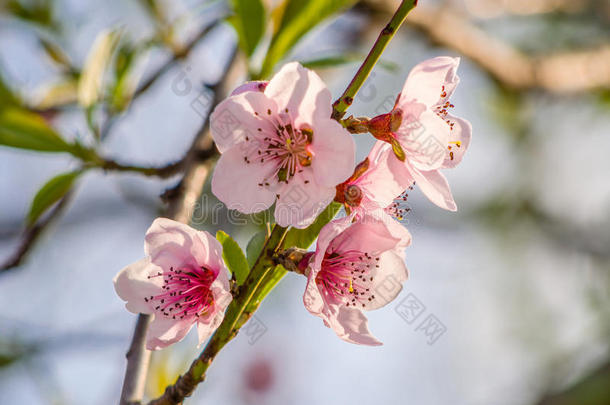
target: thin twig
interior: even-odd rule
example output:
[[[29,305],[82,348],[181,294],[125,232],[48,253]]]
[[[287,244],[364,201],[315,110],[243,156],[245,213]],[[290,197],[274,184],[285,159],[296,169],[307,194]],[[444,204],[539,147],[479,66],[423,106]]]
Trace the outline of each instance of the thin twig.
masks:
[[[103,158],[90,167],[94,167],[109,171],[130,172],[138,173],[147,176],[166,178],[176,175],[184,168],[185,164],[184,160],[182,159],[164,166],[154,167],[147,167],[131,165],[124,165],[112,160]]]
[[[130,404],[137,403],[143,396],[146,383],[146,378],[150,360],[150,352],[147,353],[146,347],[141,342],[145,341],[146,333],[151,320],[151,316],[138,316],[131,344],[126,356],[128,360],[125,374],[120,402],[122,404]],[[137,359],[140,361],[129,361],[129,359]]]
[[[383,52],[409,13],[417,4],[417,0],[403,0],[388,24],[384,28],[380,33],[376,41],[354,77],[342,95],[333,103],[333,118],[338,120],[342,118],[347,108],[351,105],[356,94],[364,83]]]
[[[48,212],[46,216],[33,225],[27,227],[24,231],[21,237],[21,241],[17,249],[0,267],[0,273],[7,271],[20,265],[43,231],[48,226],[61,215],[69,203],[73,195],[73,191],[70,191],[61,198],[52,209]]]

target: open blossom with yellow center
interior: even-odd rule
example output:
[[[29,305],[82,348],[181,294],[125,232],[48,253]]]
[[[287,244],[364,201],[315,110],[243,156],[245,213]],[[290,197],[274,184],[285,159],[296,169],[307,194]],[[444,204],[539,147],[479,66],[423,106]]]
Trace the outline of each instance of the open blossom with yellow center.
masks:
[[[211,132],[221,155],[212,177],[212,192],[231,209],[246,213],[254,213],[267,209],[275,202],[275,220],[280,226],[307,227],[333,199],[335,194],[335,186],[345,180],[353,172],[355,156],[355,145],[350,133],[330,117],[332,110],[330,91],[316,74],[297,63],[288,63],[268,82],[252,82],[239,87],[232,95],[217,106],[211,116]]]
[[[470,143],[472,129],[469,122],[451,114],[450,111],[454,106],[449,99],[460,81],[456,73],[460,58],[438,57],[423,62],[414,67],[408,77],[392,111],[373,118],[368,124],[370,132],[381,142],[389,144],[385,148],[392,148],[394,153],[388,164],[397,177],[402,179],[403,188],[406,188],[414,182],[431,201],[441,207],[453,211],[457,208],[447,181],[439,169],[452,168],[459,164]]]

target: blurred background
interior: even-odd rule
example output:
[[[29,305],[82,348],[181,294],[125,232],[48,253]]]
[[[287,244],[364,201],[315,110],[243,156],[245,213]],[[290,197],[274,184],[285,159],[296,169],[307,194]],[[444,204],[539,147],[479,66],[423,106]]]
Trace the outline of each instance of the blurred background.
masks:
[[[347,113],[372,116],[388,111],[410,68],[424,59],[440,55],[461,56],[460,85],[452,99],[456,114],[472,121],[474,138],[462,165],[446,173],[460,210],[454,214],[434,207],[416,190],[410,194],[406,224],[415,238],[406,259],[412,275],[398,299],[381,310],[368,313],[371,330],[385,345],[372,348],[347,344],[306,311],[301,300],[305,280],[288,273],[241,332],[218,356],[204,382],[187,404],[300,404],[403,403],[427,405],[606,405],[610,403],[610,8],[609,0],[420,0]],[[269,1],[244,13],[257,25],[240,23],[236,2],[184,0],[107,0],[1,0],[0,5],[0,137],[0,227],[0,404],[103,404],[118,403],[128,347],[136,317],[127,311],[113,291],[112,277],[124,266],[143,257],[143,234],[156,216],[179,212],[200,229],[230,232],[243,247],[261,226],[261,217],[246,217],[224,210],[204,186],[213,149],[207,137],[206,116],[216,101],[247,77],[268,76],[285,61],[298,60],[316,70],[339,97],[399,1],[306,1],[301,19],[307,24],[281,50],[276,39],[289,22],[290,1]],[[191,334],[179,345],[153,354],[147,396],[156,396],[186,368],[197,353],[195,336]],[[358,158],[366,156],[374,138],[358,134]],[[182,180],[186,166],[200,168]],[[260,42],[250,42],[252,30],[259,32]],[[269,46],[276,51],[276,61],[265,52]],[[183,193],[190,180],[196,187]]]

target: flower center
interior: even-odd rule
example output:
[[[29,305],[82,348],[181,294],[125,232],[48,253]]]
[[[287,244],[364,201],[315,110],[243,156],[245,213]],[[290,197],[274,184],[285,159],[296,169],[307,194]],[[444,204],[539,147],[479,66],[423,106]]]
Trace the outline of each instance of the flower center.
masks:
[[[327,252],[323,260],[320,272],[316,275],[316,284],[322,288],[326,297],[336,303],[343,302],[347,306],[360,306],[364,308],[375,299],[373,288],[374,270],[379,267],[379,257],[375,257],[365,252],[353,251],[329,253]]]
[[[435,113],[446,122],[449,126],[452,131],[456,123],[448,117],[449,109],[454,108],[454,104],[449,101],[449,98],[444,86],[442,86],[440,98],[439,102],[434,108]],[[461,141],[451,141],[447,147],[450,159],[450,160],[454,160],[454,151],[452,150],[454,146],[460,149],[461,145]]]
[[[299,129],[295,128],[287,109],[286,112],[270,118],[274,130],[270,132],[264,131],[261,127],[256,129],[263,137],[257,137],[253,146],[245,157],[246,164],[257,160],[261,163],[271,165],[274,169],[267,180],[275,178],[286,183],[298,173],[302,172],[304,167],[312,165],[312,154],[309,149],[313,136],[313,130],[305,127]],[[266,181],[258,186],[269,185]],[[246,143],[251,140],[246,136]],[[271,110],[266,113],[271,116]]]
[[[147,302],[152,302],[156,305],[155,310],[167,317],[174,319],[182,319],[193,315],[198,317],[206,314],[214,303],[214,298],[210,289],[211,285],[217,276],[215,272],[205,267],[185,269],[176,269],[171,266],[169,271],[160,272],[155,275],[149,276],[147,278],[163,277],[163,292],[157,295],[143,298]]]

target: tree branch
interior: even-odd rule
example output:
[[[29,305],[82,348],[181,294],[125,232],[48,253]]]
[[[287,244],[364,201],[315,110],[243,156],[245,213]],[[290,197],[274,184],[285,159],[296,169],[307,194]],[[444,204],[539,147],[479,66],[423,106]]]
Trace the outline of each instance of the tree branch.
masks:
[[[183,170],[185,165],[184,159],[162,166],[156,167],[146,167],[130,165],[124,165],[110,159],[100,158],[99,161],[91,163],[90,167],[97,168],[108,171],[131,172],[153,177],[167,178],[175,175]]]
[[[7,271],[20,265],[39,237],[46,228],[48,226],[61,215],[71,200],[74,191],[70,191],[61,198],[52,209],[48,212],[46,216],[33,225],[26,227],[21,237],[21,241],[17,249],[0,267],[0,273]]]
[[[131,344],[126,354],[127,362],[126,370],[124,378],[120,404],[123,405],[138,403],[139,399],[143,397],[146,384],[146,379],[150,361],[150,353],[146,348],[144,343],[148,327],[151,321],[151,317],[146,315],[139,315],[136,324]]]

